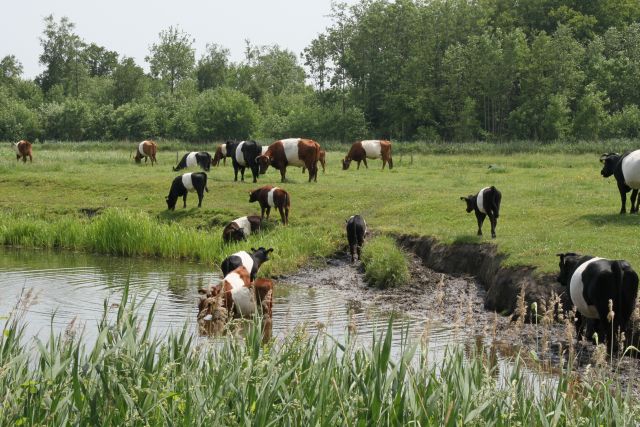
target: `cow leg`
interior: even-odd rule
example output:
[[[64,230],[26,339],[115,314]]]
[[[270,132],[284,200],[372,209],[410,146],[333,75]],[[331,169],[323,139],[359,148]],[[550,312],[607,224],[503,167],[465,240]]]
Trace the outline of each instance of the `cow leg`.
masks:
[[[357,170],[359,170],[361,161],[357,161]]]
[[[366,158],[367,157],[363,158],[363,162],[366,168],[368,169],[368,165],[366,159]]]
[[[317,182],[318,168],[319,170],[317,163],[317,162],[313,165],[314,169],[314,182]]]
[[[244,182],[244,179],[245,167],[241,167],[240,169],[241,173],[241,181]]]
[[[285,225],[288,225],[288,221],[289,209],[288,207],[285,207]]]
[[[32,162],[32,156],[33,155],[29,154],[29,160],[31,164]],[[637,209],[636,210],[637,212]]]
[[[197,191],[198,199],[199,200],[198,204],[198,208],[202,208],[201,207],[203,196],[203,190],[201,189]]]
[[[633,189],[631,193],[630,202],[631,200],[631,208],[630,213],[638,213],[638,207],[636,204],[637,197],[638,195],[638,191],[637,189]]]
[[[489,217],[491,225],[491,234],[492,238],[496,238],[496,236],[495,229],[497,224],[497,220],[495,216],[492,214],[493,215],[489,215]]]
[[[187,196],[186,192],[183,196],[183,208],[186,208],[186,202]]]
[[[285,216],[283,207],[278,207],[279,212],[281,217],[281,220],[284,225],[287,225],[287,222]]]
[[[383,156],[382,158],[382,170],[384,170],[387,162],[385,158]]]
[[[265,207],[261,207],[261,221],[264,220],[266,208]]]
[[[485,214],[478,212],[476,215],[478,226],[477,236],[482,236],[482,230],[481,230],[486,214]]]
[[[356,245],[350,245],[349,248],[350,248],[351,262],[352,263],[356,262],[355,261],[355,259]]]
[[[285,182],[286,174],[286,169],[287,168],[283,167],[280,169],[281,177],[281,182]]]
[[[238,181],[237,180],[238,171],[238,167],[234,161],[233,168],[234,166],[234,182]]]
[[[267,207],[266,210],[266,215],[268,221],[269,219],[271,207]]]
[[[625,214],[626,212],[626,193],[628,192],[628,188],[625,188],[626,184],[618,182],[618,186],[620,194],[621,200],[621,207],[620,214]]]

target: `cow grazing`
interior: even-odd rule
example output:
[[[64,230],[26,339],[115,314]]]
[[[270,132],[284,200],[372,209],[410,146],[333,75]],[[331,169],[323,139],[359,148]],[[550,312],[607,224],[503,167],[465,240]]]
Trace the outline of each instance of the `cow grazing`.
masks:
[[[198,166],[204,170],[209,172],[212,161],[210,154],[207,152],[189,152],[184,155],[176,167],[173,168],[173,171],[178,171],[182,169]]]
[[[245,216],[234,220],[225,227],[223,231],[223,241],[226,243],[234,241],[239,241],[246,240],[249,235],[260,230],[261,226],[261,217],[256,215],[257,216]]]
[[[258,159],[261,174],[265,173],[270,165],[281,172],[281,182],[285,182],[287,166],[306,167],[309,172],[309,183],[312,179],[317,182],[317,163],[319,159],[319,155],[320,147],[318,143],[312,140],[297,138],[290,138],[277,141],[270,145],[264,154],[260,155]]]
[[[239,169],[241,173],[241,181],[244,181],[244,173],[246,168],[249,167],[252,172],[253,178],[253,182],[256,183],[259,172],[259,166],[256,159],[260,156],[262,151],[260,145],[254,141],[242,141],[235,146],[235,148],[231,154],[232,161],[234,169],[234,181],[236,181]]]
[[[280,213],[282,222],[284,225],[288,225],[288,218],[290,206],[290,196],[285,190],[268,185],[250,192],[249,202],[252,203],[258,201],[261,207],[261,218],[264,219],[265,213],[268,221],[270,214],[271,207],[276,207]]]
[[[382,158],[382,170],[388,162],[389,169],[393,169],[393,163],[391,155],[391,142],[384,140],[362,140],[364,141],[355,142],[342,162],[343,164],[343,170],[347,170],[349,168],[351,161],[356,161],[358,170],[360,166],[360,162],[364,162],[365,167],[368,167],[366,158],[375,159]]]
[[[201,207],[202,200],[204,195],[204,191],[208,192],[207,181],[207,174],[203,172],[198,172],[194,173],[186,173],[175,178],[172,183],[169,194],[166,198],[167,205],[169,210],[174,210],[178,197],[183,196],[183,208],[186,208],[186,201],[188,192],[196,191],[199,198],[198,207]]]
[[[617,153],[606,153],[601,156],[600,161],[604,164],[600,174],[606,178],[612,175],[615,177],[620,194],[621,200],[621,207],[620,214],[626,214],[626,193],[632,190],[631,198],[631,213],[638,213],[638,207],[640,204],[640,198],[638,198],[638,191],[640,188],[640,150],[635,150],[621,155]]]
[[[17,160],[18,162],[21,158],[25,164],[28,156],[31,164],[32,160],[32,145],[29,141],[25,140],[21,140],[18,142],[13,144],[14,149],[16,153]]]
[[[238,144],[234,141],[229,140],[222,144],[218,146],[214,154],[212,161],[212,166],[218,166],[221,159],[226,167],[226,158],[231,157],[231,153],[228,149],[228,144]]]
[[[325,173],[326,163],[326,151],[321,149],[320,148],[319,155],[319,161],[322,167],[323,173],[324,174]],[[306,170],[306,168],[304,165],[302,168],[302,173],[304,174]]]
[[[154,163],[157,163],[156,157],[157,149],[157,145],[154,141],[150,140],[146,140],[139,143],[134,159],[136,163],[141,163],[141,160],[144,158],[146,164],[148,157],[151,161],[152,167]]]
[[[221,267],[222,272],[225,276],[230,272],[241,266],[244,266],[250,274],[251,280],[255,280],[258,270],[263,263],[269,260],[269,253],[273,252],[273,248],[267,249],[261,247],[257,249],[251,248],[252,254],[245,251],[237,252],[228,257],[222,262]]]
[[[364,239],[367,232],[367,228],[365,220],[359,215],[353,215],[346,222],[346,229],[352,264],[355,260],[356,251],[359,261],[361,258],[361,249],[364,243]]]
[[[499,212],[501,200],[501,193],[494,186],[482,188],[476,195],[470,195],[466,197],[460,197],[460,199],[466,201],[467,206],[466,209],[467,214],[474,211],[477,219],[478,227],[477,235],[482,236],[482,225],[486,216],[489,216],[491,224],[491,232],[492,238],[496,238],[495,229],[497,224],[497,220],[499,216]]]
[[[580,315],[592,322],[601,342],[607,342],[614,347],[617,342],[615,335],[619,330],[625,332],[629,324],[630,317],[634,311],[638,287],[638,276],[626,260],[612,260],[573,253],[561,253],[559,262],[560,272],[558,279],[561,285],[569,288],[571,300]],[[588,337],[592,338],[592,332],[588,331]],[[609,310],[609,299],[613,304]],[[610,336],[613,329],[614,337]]]

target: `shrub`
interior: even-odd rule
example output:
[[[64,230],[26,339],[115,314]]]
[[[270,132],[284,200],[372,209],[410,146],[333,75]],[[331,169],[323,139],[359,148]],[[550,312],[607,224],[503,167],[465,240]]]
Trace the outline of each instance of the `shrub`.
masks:
[[[408,282],[409,278],[409,272],[408,263],[405,255],[402,250],[398,248],[395,242],[392,238],[385,236],[379,236],[366,243],[363,249],[362,257],[362,261],[365,268],[365,278],[370,285],[380,288],[394,287]]]

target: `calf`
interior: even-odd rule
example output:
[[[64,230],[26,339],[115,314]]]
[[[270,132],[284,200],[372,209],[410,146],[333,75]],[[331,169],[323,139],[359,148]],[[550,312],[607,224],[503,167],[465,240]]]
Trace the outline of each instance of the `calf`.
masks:
[[[17,162],[22,158],[23,162],[26,163],[27,155],[31,164],[32,160],[32,145],[29,141],[25,140],[21,140],[18,142],[13,144],[14,149],[17,157]]]
[[[393,163],[391,155],[391,142],[386,140],[364,140],[359,142],[355,142],[342,162],[343,164],[343,170],[347,170],[349,168],[351,161],[356,161],[358,170],[360,166],[360,162],[364,162],[365,167],[368,168],[366,158],[373,159],[382,158],[382,170],[388,162],[390,170],[393,168]]]
[[[626,214],[626,193],[632,190],[631,199],[631,213],[638,213],[638,207],[640,204],[640,198],[638,198],[638,191],[640,188],[640,149],[635,151],[627,152],[622,155],[615,153],[606,153],[601,156],[600,161],[604,164],[600,174],[606,178],[612,175],[615,177],[621,198],[621,207],[620,214]]]
[[[273,250],[273,248],[267,249],[261,247],[257,249],[251,248],[252,253],[251,254],[245,251],[236,252],[222,261],[221,268],[222,272],[225,276],[230,272],[239,267],[244,266],[250,274],[251,280],[255,280],[258,270],[263,263],[269,260],[268,256]]]
[[[250,195],[249,202],[252,203],[258,201],[261,207],[261,218],[264,219],[265,213],[268,221],[270,214],[271,207],[276,207],[280,212],[282,223],[287,226],[288,222],[288,218],[290,206],[290,196],[285,190],[268,185],[257,189],[249,193]]]
[[[221,159],[222,161],[223,159],[223,163],[226,167],[227,148],[227,144],[226,143],[222,144],[221,144],[217,147],[212,160],[212,166],[218,166]]]
[[[482,236],[482,225],[486,216],[489,216],[491,227],[491,232],[492,238],[496,238],[495,229],[497,224],[497,220],[499,216],[499,212],[501,200],[501,193],[494,186],[482,188],[476,195],[470,195],[466,197],[460,197],[460,199],[466,201],[467,206],[466,209],[467,214],[474,211],[477,219],[478,227],[477,235]]]
[[[602,342],[608,342],[610,346],[615,346],[617,342],[614,335],[621,331],[626,332],[631,315],[634,311],[638,287],[638,276],[626,260],[612,260],[573,253],[561,253],[559,265],[560,269],[558,280],[561,285],[569,288],[571,300],[580,315],[593,322]],[[588,336],[592,337],[592,331],[588,331]],[[609,299],[613,303],[609,309]],[[614,336],[610,336],[613,329]]]
[[[237,181],[238,170],[241,170],[241,181],[244,181],[244,176],[245,168],[248,167],[251,169],[253,177],[253,182],[256,183],[259,172],[259,166],[256,158],[261,155],[262,150],[260,145],[254,141],[240,141],[231,154],[234,170],[234,181]]]
[[[144,158],[146,163],[148,157],[151,161],[152,167],[154,163],[157,163],[156,157],[157,149],[157,144],[152,140],[146,140],[139,143],[134,159],[136,163],[141,163],[142,158]]]
[[[361,248],[364,243],[364,239],[367,232],[367,228],[365,220],[359,215],[353,215],[346,222],[346,227],[347,235],[351,257],[351,262],[355,262],[355,253],[357,252],[358,259],[361,260]]]
[[[210,154],[207,152],[189,152],[184,155],[176,167],[173,168],[173,171],[178,171],[182,169],[198,166],[206,171],[210,171],[210,166],[212,162]]]
[[[178,197],[183,196],[183,208],[186,208],[186,201],[188,192],[196,191],[199,199],[198,207],[201,207],[204,191],[208,192],[207,181],[207,175],[203,172],[198,172],[194,173],[186,173],[175,178],[174,179],[170,188],[169,194],[166,198],[167,205],[169,210],[174,210]]]
[[[259,231],[261,227],[261,218],[258,216],[243,216],[245,217],[238,218],[229,223],[223,230],[223,241],[226,243],[233,241],[239,241],[246,240],[251,233]]]
[[[319,154],[319,161],[322,167],[323,173],[324,174],[325,173],[326,161],[326,154],[325,150],[320,149]],[[302,173],[304,174],[306,170],[306,168],[304,165],[302,168]]]
[[[257,160],[260,166],[260,173],[264,175],[270,165],[279,170],[281,175],[281,182],[284,182],[286,177],[286,169],[288,165],[307,168],[309,172],[309,183],[312,179],[317,182],[317,163],[319,159],[319,155],[320,147],[318,143],[312,140],[297,138],[290,138],[277,141],[270,145],[264,154],[260,155]]]

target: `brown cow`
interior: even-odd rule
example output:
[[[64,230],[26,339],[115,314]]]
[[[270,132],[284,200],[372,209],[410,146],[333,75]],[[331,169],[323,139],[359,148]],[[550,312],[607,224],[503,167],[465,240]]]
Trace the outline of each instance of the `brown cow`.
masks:
[[[321,149],[320,148],[319,155],[319,161],[322,167],[323,173],[324,174],[325,173],[326,161],[326,151]],[[302,173],[304,174],[306,170],[306,168],[304,165],[302,168]]]
[[[264,154],[257,157],[260,167],[260,173],[264,174],[270,165],[279,170],[281,175],[281,182],[285,182],[286,172],[286,168],[288,165],[300,167],[306,167],[309,171],[309,183],[312,179],[317,182],[317,163],[319,159],[319,155],[320,147],[318,143],[310,139],[292,138],[279,140],[269,146]]]
[[[266,210],[267,221],[269,218],[271,207],[275,207],[279,210],[283,224],[287,226],[290,206],[290,196],[285,190],[268,185],[257,189],[249,193],[250,195],[249,202],[253,203],[253,202],[258,201],[261,207],[261,218],[264,219],[265,212]]]
[[[343,160],[343,170],[347,170],[349,168],[351,161],[357,161],[357,169],[359,169],[361,162],[364,162],[365,167],[368,168],[366,158],[374,159],[381,158],[383,162],[382,166],[382,170],[388,162],[390,170],[393,168],[393,164],[391,154],[391,142],[384,140],[363,140],[353,144],[347,155]]]
[[[30,162],[32,162],[32,144],[26,140],[22,140],[13,144],[14,149],[16,151],[17,161],[19,161],[21,157],[24,163],[25,162],[28,155]]]
[[[214,166],[218,166],[221,159],[223,161],[223,165],[226,166],[227,151],[226,149],[227,145],[225,142],[224,144],[220,144],[216,149],[211,165]]]
[[[157,149],[157,144],[152,140],[145,140],[139,144],[137,149],[135,158],[134,159],[136,163],[141,163],[142,158],[146,159],[145,160],[145,164],[147,162],[147,158],[151,158],[151,165],[153,166],[154,163],[157,163],[156,157]]]

